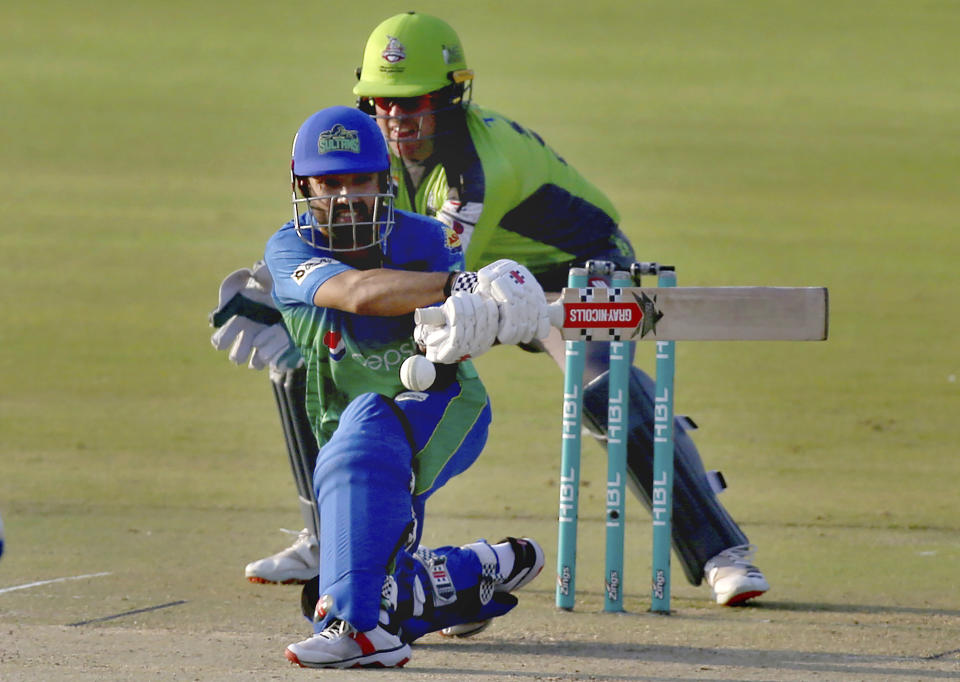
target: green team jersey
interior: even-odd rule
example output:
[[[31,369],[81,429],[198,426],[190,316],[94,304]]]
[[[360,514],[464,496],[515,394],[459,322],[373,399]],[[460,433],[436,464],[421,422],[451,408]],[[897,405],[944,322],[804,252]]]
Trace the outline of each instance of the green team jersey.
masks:
[[[398,189],[398,207],[438,218],[454,228],[465,249],[466,268],[473,270],[501,258],[510,258],[527,266],[535,275],[591,259],[632,260],[632,249],[618,228],[619,216],[611,201],[544,142],[538,134],[495,112],[472,105],[466,110],[463,124],[436,137],[437,152],[427,161],[424,176],[414,192],[410,175],[397,157],[392,158],[391,172]]]
[[[323,248],[307,246],[298,236],[291,220],[270,238],[265,251],[265,259],[274,281],[274,297],[289,332],[304,359],[307,369],[306,408],[315,437],[321,447],[332,436],[347,405],[360,394],[374,392],[391,398],[407,390],[400,383],[399,368],[404,359],[418,352],[412,334],[414,326],[412,313],[395,317],[369,316],[314,306],[314,293],[327,279],[350,268],[336,258],[337,254]],[[383,267],[415,271],[448,271],[463,269],[462,250],[447,237],[452,231],[435,220],[403,211],[396,211],[393,231],[383,245]],[[450,410],[451,434],[470,427],[487,403],[486,393],[471,362],[459,362],[457,377],[463,388],[462,394]]]

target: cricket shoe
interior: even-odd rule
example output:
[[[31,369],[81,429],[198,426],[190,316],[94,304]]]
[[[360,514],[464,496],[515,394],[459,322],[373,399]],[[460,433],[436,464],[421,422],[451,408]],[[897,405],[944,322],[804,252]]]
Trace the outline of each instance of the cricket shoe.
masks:
[[[771,588],[759,568],[752,564],[752,558],[757,548],[752,545],[741,545],[726,549],[707,561],[704,568],[704,576],[712,591],[712,595],[718,604],[729,606],[741,604],[768,591]]]
[[[297,540],[288,548],[269,557],[248,564],[245,569],[245,575],[250,582],[265,584],[302,584],[317,576],[319,571],[319,546],[316,538],[305,528],[297,534]],[[294,534],[297,532],[283,529],[287,533]]]
[[[526,585],[539,575],[544,565],[545,559],[544,552],[538,543],[530,538],[519,538],[507,537],[496,544],[509,543],[514,553],[514,561],[513,568],[507,576],[498,578],[494,588],[494,592],[512,592]],[[478,634],[491,625],[492,620],[487,620],[460,624],[443,628],[440,632],[441,636],[464,638]]]
[[[305,668],[320,668],[401,667],[407,663],[411,656],[411,645],[402,642],[398,634],[391,632],[382,623],[373,629],[365,632],[359,632],[344,620],[333,620],[324,630],[303,641],[287,646],[285,656],[290,662]],[[381,622],[385,619],[385,612],[381,610]]]

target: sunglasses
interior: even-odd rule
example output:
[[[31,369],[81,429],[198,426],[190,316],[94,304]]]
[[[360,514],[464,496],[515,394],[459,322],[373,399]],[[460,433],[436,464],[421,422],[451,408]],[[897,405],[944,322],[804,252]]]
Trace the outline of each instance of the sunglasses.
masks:
[[[432,98],[430,93],[414,97],[377,97],[373,98],[376,107],[385,111],[390,111],[395,107],[400,111],[406,113],[412,113],[431,106]]]

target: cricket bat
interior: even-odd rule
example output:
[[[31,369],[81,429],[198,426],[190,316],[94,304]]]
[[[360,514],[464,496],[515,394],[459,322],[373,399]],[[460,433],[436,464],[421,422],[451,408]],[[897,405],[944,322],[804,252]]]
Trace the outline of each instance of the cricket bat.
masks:
[[[715,340],[774,340],[813,341],[826,340],[828,332],[828,290],[823,287],[760,287],[685,287],[565,288],[557,302],[550,305],[551,325],[560,328],[564,340],[602,341]]]

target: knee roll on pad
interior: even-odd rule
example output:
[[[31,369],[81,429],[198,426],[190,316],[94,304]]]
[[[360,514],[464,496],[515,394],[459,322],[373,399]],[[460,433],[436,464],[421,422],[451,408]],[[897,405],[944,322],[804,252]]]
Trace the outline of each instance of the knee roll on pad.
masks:
[[[674,482],[672,520],[672,540],[688,581],[696,586],[701,583],[706,562],[721,551],[735,545],[748,544],[746,536],[717,499],[696,447],[686,428],[693,422],[683,416],[674,419]],[[629,379],[629,420],[627,454],[627,477],[631,489],[649,511],[651,507],[653,455],[653,439],[655,382],[635,366]],[[583,397],[583,413],[587,427],[604,436],[607,432],[608,372],[604,372],[585,387]]]

